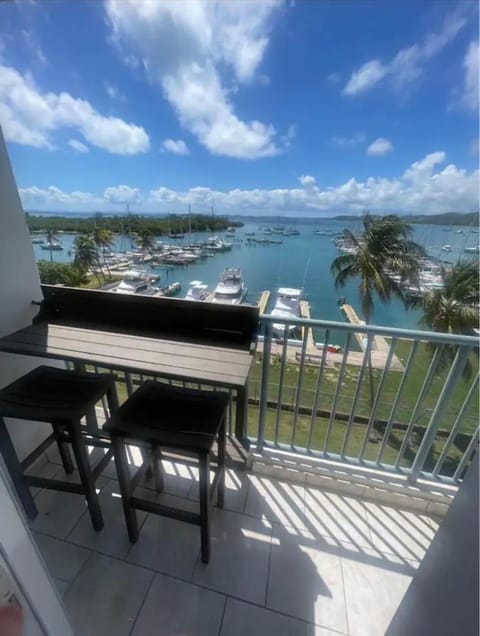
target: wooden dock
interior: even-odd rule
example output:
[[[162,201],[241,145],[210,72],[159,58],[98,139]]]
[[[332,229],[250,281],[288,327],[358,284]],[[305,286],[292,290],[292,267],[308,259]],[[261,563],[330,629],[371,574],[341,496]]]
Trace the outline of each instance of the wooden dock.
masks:
[[[257,304],[259,308],[260,314],[262,314],[266,313],[266,311],[270,297],[271,293],[269,290],[266,290],[261,292],[259,299],[258,298]]]
[[[310,327],[302,327],[302,341],[305,337],[307,340],[307,352],[312,352],[315,350],[315,346],[313,334],[313,329]],[[305,300],[301,300],[299,310],[300,308],[300,317],[307,319],[311,319],[310,304]]]

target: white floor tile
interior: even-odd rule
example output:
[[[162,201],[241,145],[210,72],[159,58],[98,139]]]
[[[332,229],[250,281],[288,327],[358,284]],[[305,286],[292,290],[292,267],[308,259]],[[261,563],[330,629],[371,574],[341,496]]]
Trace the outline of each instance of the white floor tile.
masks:
[[[245,509],[246,513],[268,521],[272,523],[299,528],[305,528],[305,489],[303,485],[290,482],[285,482],[255,475],[249,475],[249,486]]]
[[[305,495],[305,504],[307,527],[309,531],[329,537],[338,543],[347,542],[368,547],[372,545],[369,528],[367,522],[367,515],[365,505],[358,499],[313,488],[306,488]]]
[[[82,566],[91,555],[91,552],[52,537],[37,533],[33,533],[34,538],[50,573],[54,578],[71,583],[79,572]]]
[[[48,478],[52,478],[59,472],[60,468],[58,465],[50,462],[44,457],[42,457],[29,468],[27,469],[26,474],[30,474],[35,476]],[[38,487],[31,487],[30,489],[33,496],[35,497],[42,489]]]
[[[218,509],[214,511],[212,526],[211,555],[209,564],[204,564],[199,560],[194,570],[193,582],[235,597],[263,605],[265,598],[271,537],[271,527],[269,523],[244,515]]]
[[[95,554],[87,561],[79,575],[67,591],[64,597],[65,604],[76,634],[83,636],[125,636],[129,634],[146,594],[153,577],[153,573],[115,559]]]
[[[349,629],[350,636],[383,636],[408,587],[413,571],[408,565],[402,566],[398,559],[394,561],[382,560],[377,557],[364,554],[356,558],[352,558],[342,550],[342,562]]]
[[[267,607],[315,624],[343,632],[347,629],[345,602],[340,554],[340,548],[328,543],[326,539],[304,531],[275,526],[272,540],[272,550],[268,586]]]
[[[38,510],[38,516],[30,523],[31,529],[61,539],[65,539],[79,520],[82,515],[88,509],[84,495],[57,491],[53,490],[42,489],[38,494],[35,499]],[[62,470],[55,476],[62,480],[69,481],[79,481],[77,471],[68,476]],[[100,477],[96,482],[97,491],[100,492],[107,482],[104,478]]]
[[[348,636],[347,634],[343,635],[341,632],[329,630],[313,624],[308,624],[307,627],[306,636]]]
[[[210,636],[218,634],[225,603],[225,596],[163,575],[156,575],[135,625],[132,636],[145,636],[149,635],[162,636]]]
[[[265,636],[269,635],[280,636],[306,636],[306,624],[300,621],[254,605],[237,600],[232,598],[228,598],[221,631],[219,636]]]
[[[127,561],[153,569],[159,572],[187,580],[191,579],[193,571],[200,549],[200,527],[184,522],[153,514],[148,514],[146,520],[141,529],[139,538],[136,544],[133,544],[126,557]],[[195,502],[166,495],[162,495],[161,500],[165,505],[197,511],[198,507]]]
[[[420,513],[408,511],[366,501],[367,519],[371,532],[373,546],[383,552],[397,555],[410,560],[421,561],[435,534],[436,530],[428,516]]]
[[[225,477],[225,496],[224,509],[240,513],[244,511],[246,502],[249,485],[249,481],[246,473],[227,469]],[[198,472],[195,481],[189,493],[189,498],[199,501],[198,476]],[[211,480],[214,473],[212,471]]]

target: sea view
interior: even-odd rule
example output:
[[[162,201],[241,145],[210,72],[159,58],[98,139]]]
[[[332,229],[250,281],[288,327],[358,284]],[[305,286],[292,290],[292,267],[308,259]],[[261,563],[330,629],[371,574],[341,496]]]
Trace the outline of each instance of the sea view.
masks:
[[[359,279],[351,281],[342,289],[336,289],[330,267],[338,252],[331,235],[316,235],[315,231],[338,233],[346,227],[355,230],[355,222],[339,220],[303,220],[296,225],[300,235],[267,237],[282,240],[281,244],[259,245],[248,241],[252,232],[260,239],[263,235],[263,231],[277,222],[270,217],[247,222],[243,226],[236,229],[235,238],[228,237],[234,243],[231,251],[221,252],[192,264],[172,266],[168,269],[153,270],[147,262],[135,266],[160,276],[159,285],[165,286],[178,281],[182,288],[176,297],[184,297],[192,280],[199,280],[208,285],[209,290],[214,289],[223,270],[230,267],[241,267],[248,291],[246,302],[256,303],[262,291],[269,290],[271,295],[267,311],[272,310],[275,299],[275,291],[279,287],[303,288],[305,297],[311,305],[311,318],[337,321],[345,318],[337,303],[338,297],[344,297],[362,319],[358,289]],[[464,253],[465,248],[478,246],[479,236],[476,229],[463,226],[412,225],[414,240],[425,247],[429,257],[452,264],[460,258],[479,258],[474,254]],[[417,328],[421,312],[413,309],[407,311],[400,301],[393,299],[390,303],[384,304],[377,300],[375,306],[373,324],[392,327]],[[59,237],[64,247],[63,251],[52,251],[53,259],[57,262],[68,262],[73,260],[73,245],[75,234],[61,233]],[[181,245],[188,243],[205,241],[211,234],[206,232],[186,234],[183,239],[171,239],[165,236],[157,238],[169,244]],[[129,236],[117,236],[113,239],[117,251],[129,251],[133,245]],[[35,243],[34,250],[37,259],[50,259],[50,253]],[[446,245],[451,245],[451,251],[447,252],[441,249]]]

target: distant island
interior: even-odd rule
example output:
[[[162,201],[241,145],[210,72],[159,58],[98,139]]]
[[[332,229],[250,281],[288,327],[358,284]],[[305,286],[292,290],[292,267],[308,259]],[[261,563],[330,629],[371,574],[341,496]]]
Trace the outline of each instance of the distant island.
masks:
[[[451,226],[465,226],[478,227],[480,218],[479,212],[465,213],[450,212],[446,213],[431,215],[400,215],[411,224],[425,224]],[[351,215],[339,215],[341,216],[329,217],[333,220],[356,221],[360,217]]]
[[[88,233],[99,227],[109,230],[117,234],[132,234],[147,230],[156,235],[183,234],[206,231],[215,232],[222,231],[230,227],[240,227],[244,223],[237,221],[231,221],[227,217],[198,214],[184,215],[171,215],[166,217],[132,214],[121,216],[114,215],[110,216],[98,213],[88,217],[62,216],[47,216],[35,215],[25,212],[25,218],[30,232],[39,233],[44,233],[48,231],[79,233]]]

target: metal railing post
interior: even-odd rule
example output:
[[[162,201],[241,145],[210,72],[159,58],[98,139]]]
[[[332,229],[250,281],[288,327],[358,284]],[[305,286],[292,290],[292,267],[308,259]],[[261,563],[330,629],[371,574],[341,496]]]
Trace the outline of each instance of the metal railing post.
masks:
[[[451,366],[446,380],[436,404],[419,448],[414,459],[409,476],[409,480],[416,481],[422,469],[427,456],[434,441],[437,431],[439,427],[441,418],[444,414],[446,405],[450,399],[453,389],[461,375],[471,350],[470,347],[460,346],[455,356],[454,362]]]
[[[259,420],[258,426],[257,449],[260,453],[262,451],[264,443],[268,394],[268,385],[270,365],[272,327],[272,323],[264,323],[264,340],[262,366],[262,371],[260,395]]]

